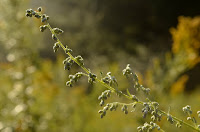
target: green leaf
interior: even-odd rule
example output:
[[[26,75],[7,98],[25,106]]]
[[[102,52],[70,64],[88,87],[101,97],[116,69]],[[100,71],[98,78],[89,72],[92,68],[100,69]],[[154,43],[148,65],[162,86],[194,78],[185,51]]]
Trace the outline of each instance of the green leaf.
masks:
[[[130,97],[131,95],[128,89],[127,88],[127,93]]]

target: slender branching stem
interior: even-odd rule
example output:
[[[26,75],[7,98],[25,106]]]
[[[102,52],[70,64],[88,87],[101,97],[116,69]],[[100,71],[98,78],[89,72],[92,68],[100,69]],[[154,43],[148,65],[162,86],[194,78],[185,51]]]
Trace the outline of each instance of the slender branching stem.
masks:
[[[174,120],[179,122],[193,129],[194,130],[198,131],[200,132],[200,130],[197,128],[193,126],[192,125],[187,123],[182,120],[177,118],[177,117],[171,115],[171,116]],[[90,71],[78,62],[73,56],[70,52],[65,53],[68,55],[69,55],[70,58],[78,65],[87,73],[86,75],[90,73]],[[119,91],[116,91],[116,89],[105,83],[101,80],[97,78],[96,77],[96,81],[107,88],[113,92],[117,92],[116,93]],[[60,46],[61,46],[64,51],[68,50],[67,49],[67,45],[66,48],[58,38],[51,27],[49,23],[47,23],[47,25],[52,34],[53,34],[57,37],[57,41],[58,41]],[[118,94],[119,94],[130,100],[131,100],[133,99],[129,96],[123,93],[119,92]],[[162,114],[167,116],[168,114],[162,110],[159,109],[159,112],[162,113]],[[120,103],[118,104],[125,105],[132,105],[133,103],[128,104],[124,103]],[[143,102],[141,101],[136,102],[139,104],[143,104]],[[162,131],[164,131],[163,129]]]
[[[194,130],[198,131],[199,132],[200,132],[200,130],[199,129],[184,121],[172,115],[171,116],[174,120],[179,122],[193,129]],[[163,115],[168,116],[168,114],[164,111],[163,110],[159,110]]]
[[[48,17],[43,14],[43,16],[42,16],[41,11],[41,9],[39,8],[37,13],[41,16],[39,17],[44,17],[44,18],[40,19],[47,24],[44,26],[48,27],[48,28],[54,37],[57,42],[57,43],[64,51],[70,58],[72,60],[78,65],[82,68],[85,73],[81,73],[82,75],[90,77],[91,73],[92,72],[88,69],[80,62],[69,52],[67,44],[65,47],[62,43],[57,36],[57,34],[56,32],[50,25],[47,21]],[[117,104],[122,105],[128,107],[126,106],[131,106],[136,104],[140,104],[146,106],[144,105],[148,106],[148,108],[149,110],[149,108],[148,104],[136,98],[135,99],[135,101],[133,97],[135,97],[134,96],[127,92],[128,94],[123,93],[120,91],[116,89],[110,85],[106,83],[101,79],[97,79],[99,78],[96,76],[94,78],[95,82],[96,82],[102,85],[112,92],[115,93],[120,96],[123,96],[128,99],[134,102],[132,103],[126,103],[112,102],[115,103],[119,103]],[[189,127],[196,131],[200,132],[200,130],[197,125],[195,121],[192,121],[195,123],[194,126],[185,122],[182,120],[174,116],[170,115],[166,112],[155,107],[158,107],[155,105],[150,107],[152,107],[152,108],[161,114],[167,116],[173,124],[173,121],[179,122],[179,123]],[[30,10],[28,10],[26,16],[30,16],[31,18],[32,14],[31,13],[33,12],[32,9]],[[150,101],[149,101],[148,103],[154,103]],[[160,130],[164,132],[164,130],[160,129],[158,130]],[[100,111],[101,114],[104,111]],[[127,114],[125,110],[124,112]],[[104,113],[104,115],[102,117],[106,115]],[[107,105],[106,110],[108,107]],[[147,110],[147,109],[145,109],[143,110]],[[194,118],[193,120],[195,120]],[[38,15],[37,16],[38,18]]]

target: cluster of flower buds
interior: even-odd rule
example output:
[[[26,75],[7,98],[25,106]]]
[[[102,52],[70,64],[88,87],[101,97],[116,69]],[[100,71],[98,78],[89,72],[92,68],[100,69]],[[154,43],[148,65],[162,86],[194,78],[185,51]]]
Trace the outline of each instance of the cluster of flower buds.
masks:
[[[125,114],[128,114],[128,109],[127,105],[123,105],[121,109]]]
[[[134,84],[134,87],[137,91],[142,90],[147,96],[149,94],[150,90],[149,88],[146,88],[141,85],[140,85],[138,77],[136,73],[133,73],[131,67],[130,69],[130,64],[127,64],[126,68],[122,71],[124,76],[129,77],[129,75],[132,75],[133,80]]]
[[[76,60],[80,66],[83,66],[84,65],[83,61],[84,61],[82,57],[79,55],[75,57]]]
[[[130,69],[130,64],[127,64],[126,68],[122,71],[124,76],[127,76],[128,78],[128,75],[133,74],[132,71],[131,67]]]
[[[57,52],[60,47],[59,42],[56,42],[53,47],[54,52]]]
[[[69,56],[68,58],[66,58],[63,62],[64,66],[64,70],[67,70],[65,69],[70,70],[71,68],[71,67],[74,62]]]
[[[52,39],[56,41],[58,40],[57,36],[54,34],[52,34]]]
[[[133,75],[132,78],[133,76],[134,87],[137,91],[142,90],[147,96],[149,94],[150,90],[149,88],[146,88],[141,85],[140,85],[137,74],[132,72],[132,69],[130,68],[130,64],[127,64],[126,68],[122,71],[124,76],[129,77],[129,75]]]
[[[187,105],[188,106],[183,107],[183,109],[182,109],[184,113],[187,113],[188,115],[192,114],[191,106]]]
[[[177,128],[181,128],[182,127],[182,123],[178,122],[177,121],[176,126]]]
[[[150,88],[146,88],[142,87],[142,91],[147,95],[149,95],[150,91]]]
[[[142,109],[143,117],[143,118],[147,118],[146,117],[149,111],[150,113],[151,109],[148,103],[143,103],[144,108]]]
[[[94,74],[90,72],[88,78],[88,82],[91,84],[93,84],[96,79],[97,76]]]
[[[150,113],[151,113],[152,116],[151,117],[152,120],[155,121],[161,121],[162,115],[159,111],[158,108],[159,104],[157,102],[153,102],[149,101],[149,102],[146,103],[145,101],[143,104],[144,108],[142,109],[143,117],[144,118],[146,118],[147,114]]]
[[[115,84],[116,84],[117,87],[118,85],[116,78],[113,76],[111,76],[111,72],[108,72],[104,78],[102,78],[102,81],[105,83],[109,84],[111,86]]]
[[[54,33],[56,34],[60,34],[64,32],[62,29],[57,28],[53,28]]]
[[[150,91],[150,88],[146,88],[142,85],[139,84],[138,79],[136,74],[134,74],[136,79],[135,78],[134,88],[138,91],[142,90],[146,95],[149,95]]]
[[[167,121],[169,121],[172,125],[174,122],[174,120],[170,114],[168,114],[167,117]]]
[[[68,48],[65,50],[66,55],[67,53],[71,53],[72,51],[72,49]]]
[[[37,11],[40,12],[42,11],[42,8],[40,7],[38,7]]]
[[[118,102],[113,102],[115,103],[110,103],[106,104],[106,105],[103,109],[98,111],[98,113],[99,113],[101,118],[102,118],[107,114],[105,113],[109,110],[112,111],[117,109],[118,105]]]
[[[110,111],[111,111],[115,110],[115,112],[118,106],[118,102],[113,102],[115,103],[110,103]]]
[[[111,90],[106,90],[103,92],[102,93],[98,98],[98,100],[102,100],[100,102],[100,106],[103,106],[104,104],[104,102],[109,96],[110,98]]]
[[[99,113],[101,118],[103,118],[106,114],[106,112],[109,108],[109,104],[108,104],[102,109],[104,110],[99,110],[98,113]]]
[[[183,108],[183,112],[188,114],[187,120],[191,120],[193,123],[197,125],[197,119],[196,121],[195,117],[191,117],[192,112],[191,108],[192,107],[188,105],[184,107]],[[197,111],[198,117],[200,117],[200,111]],[[199,130],[200,128],[200,127],[198,128]],[[200,125],[199,124],[199,126],[200,126]]]
[[[57,36],[55,35],[58,34],[56,35],[63,33],[64,31],[58,28],[53,28],[53,32],[54,32],[52,35],[52,39],[56,41],[58,40]]]
[[[49,16],[48,16],[45,14],[41,14],[42,8],[40,7],[36,10],[38,11],[34,11],[33,9],[28,9],[26,10],[26,14],[24,14],[28,17],[32,17],[33,16],[39,19],[40,17],[41,19],[42,24],[43,22],[47,22],[49,20]]]
[[[153,122],[150,122],[149,125],[146,121],[146,124],[145,122],[143,126],[140,126],[137,128],[138,132],[150,132],[154,129],[157,128],[157,130],[160,130],[160,126]]]
[[[72,87],[74,83],[78,81],[83,75],[83,73],[81,72],[79,72],[74,75],[69,75],[69,78],[70,80],[66,82],[66,85],[70,87]]]
[[[136,108],[136,104],[138,103],[135,102],[133,103],[132,104],[132,108],[131,112],[134,112]]]
[[[163,114],[159,113],[158,108],[159,104],[156,102],[151,102],[151,105],[153,108],[151,112],[151,116],[152,114],[151,119],[154,121],[161,121],[162,115]]]
[[[27,9],[26,12],[25,16],[30,17],[34,16],[39,19],[40,17],[41,19],[40,11],[41,13],[42,9],[40,6],[37,10],[38,11],[33,11],[33,9]]]
[[[134,82],[139,84],[139,81],[138,76],[135,72],[133,75],[133,78]]]
[[[48,21],[49,20],[49,16],[45,15],[47,14],[42,14],[41,19],[42,24],[43,23]]]
[[[41,25],[43,26],[40,26],[40,31],[43,32],[44,32],[44,30],[49,26],[45,25]]]

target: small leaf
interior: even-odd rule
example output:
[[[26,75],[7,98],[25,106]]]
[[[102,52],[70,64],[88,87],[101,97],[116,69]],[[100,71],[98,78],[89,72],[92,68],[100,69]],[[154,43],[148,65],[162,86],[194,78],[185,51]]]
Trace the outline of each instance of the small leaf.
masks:
[[[127,93],[130,97],[131,95],[128,89],[127,88]]]

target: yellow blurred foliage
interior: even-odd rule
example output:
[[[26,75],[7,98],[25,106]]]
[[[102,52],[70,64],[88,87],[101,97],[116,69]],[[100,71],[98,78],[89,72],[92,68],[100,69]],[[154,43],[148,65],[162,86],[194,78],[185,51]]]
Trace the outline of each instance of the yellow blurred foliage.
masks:
[[[185,58],[185,59],[189,65],[189,67],[193,67],[194,66],[198,63],[200,62],[199,50],[200,48],[200,17],[191,18],[189,17],[185,17],[181,16],[178,20],[179,20],[179,25],[178,23],[177,29],[173,28],[170,29],[170,31],[172,35],[173,41],[172,50],[173,54],[184,54]]]
[[[189,77],[190,76],[184,75],[188,70],[189,70],[193,69],[200,61],[200,17],[193,17],[195,18],[185,17],[182,16],[178,18],[178,24],[176,28],[171,28],[170,31],[172,35],[173,42],[171,51],[167,51],[165,54],[165,57],[157,57],[153,59],[153,66],[148,69],[146,73],[146,82],[148,86],[158,91],[159,88],[160,92],[162,92],[162,91],[171,93],[173,95],[178,95],[176,94],[181,93],[184,91],[185,85]]]
[[[171,95],[176,95],[183,92],[185,88],[185,85],[189,78],[188,75],[184,75],[182,76],[174,83],[173,84],[171,87],[171,92],[170,90]]]

